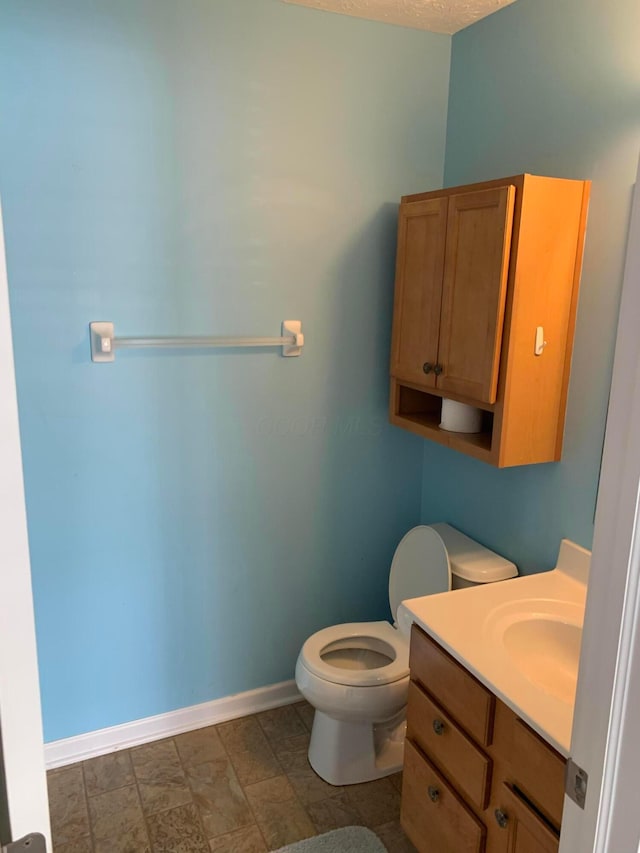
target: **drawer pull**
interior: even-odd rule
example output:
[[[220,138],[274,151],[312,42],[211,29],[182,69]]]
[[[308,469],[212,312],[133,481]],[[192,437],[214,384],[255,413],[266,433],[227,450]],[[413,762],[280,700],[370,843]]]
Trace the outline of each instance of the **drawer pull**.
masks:
[[[438,802],[440,795],[439,789],[433,786],[429,786],[428,793],[430,800],[434,803]]]
[[[445,723],[439,719],[435,719],[433,722],[433,729],[436,735],[443,735],[445,728]]]
[[[498,824],[501,829],[506,829],[508,825],[509,821],[508,815],[501,809],[495,809],[495,817]]]
[[[423,369],[422,367],[424,373],[427,374],[431,373],[434,368],[434,367],[431,363],[427,362],[426,361],[423,365]]]

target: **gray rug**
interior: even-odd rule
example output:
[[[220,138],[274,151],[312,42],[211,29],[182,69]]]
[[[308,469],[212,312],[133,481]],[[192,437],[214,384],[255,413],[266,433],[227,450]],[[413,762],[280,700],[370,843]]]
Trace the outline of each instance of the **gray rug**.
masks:
[[[331,831],[322,835],[309,838],[281,848],[275,853],[387,853],[386,849],[375,833],[365,827],[357,826],[351,826]]]

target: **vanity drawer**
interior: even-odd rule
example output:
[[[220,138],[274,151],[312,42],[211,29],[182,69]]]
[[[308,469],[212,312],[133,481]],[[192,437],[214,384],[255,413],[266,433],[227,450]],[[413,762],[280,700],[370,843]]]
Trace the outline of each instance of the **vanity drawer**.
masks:
[[[419,628],[414,624],[412,628],[410,654],[410,669],[412,679],[421,683],[438,701],[449,714],[479,743],[484,746],[491,745],[495,698],[487,689]]]
[[[415,683],[411,683],[409,689],[407,719],[407,737],[414,741],[472,803],[482,810],[487,806],[492,762],[439,706]]]
[[[492,813],[499,827],[495,836],[496,840],[491,846],[499,853],[557,853],[559,846],[559,837],[510,786],[503,784],[495,801],[496,807]]]
[[[501,702],[497,702],[494,736],[494,746],[508,766],[511,779],[525,795],[556,827],[560,827],[564,800],[564,782],[566,762],[555,750],[546,743],[510,709]]]
[[[423,755],[407,740],[405,745],[401,823],[407,834],[420,853],[484,853],[486,830],[446,781]]]

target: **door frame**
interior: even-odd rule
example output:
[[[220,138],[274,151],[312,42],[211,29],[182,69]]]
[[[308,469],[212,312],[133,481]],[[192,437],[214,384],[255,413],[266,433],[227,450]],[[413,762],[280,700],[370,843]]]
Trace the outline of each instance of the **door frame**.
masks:
[[[51,847],[36,642],[18,417],[1,206],[0,209],[0,470],[3,474],[0,478],[0,723],[2,739],[3,778],[0,785],[3,813],[8,815],[11,841],[34,832],[42,833]]]
[[[632,770],[636,778],[640,752],[640,736],[636,727],[640,709],[640,651],[634,648],[640,625],[640,343],[636,322],[640,313],[640,165],[632,208],[607,423],[596,512],[593,549],[583,636],[571,749],[573,760],[590,775],[584,812],[566,796],[559,853],[591,850],[595,853],[635,853],[639,850],[640,824],[637,803],[630,807],[631,798],[637,800],[637,781],[628,788]]]

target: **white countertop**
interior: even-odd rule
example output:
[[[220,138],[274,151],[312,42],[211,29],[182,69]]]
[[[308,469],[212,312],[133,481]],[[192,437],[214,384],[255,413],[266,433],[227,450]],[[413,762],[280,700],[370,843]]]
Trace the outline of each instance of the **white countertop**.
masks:
[[[566,684],[574,686],[563,694],[542,688],[539,681],[527,677],[500,640],[500,627],[510,623],[512,613],[528,606],[534,618],[537,611],[548,613],[569,613],[571,624],[582,626],[587,586],[590,552],[564,539],[561,545],[557,568],[552,571],[440,594],[426,596],[403,601],[398,611],[398,625],[405,630],[413,622],[417,624],[566,758],[570,751],[577,671],[567,673],[567,664],[563,661]],[[531,656],[534,660],[536,650],[532,647]]]

